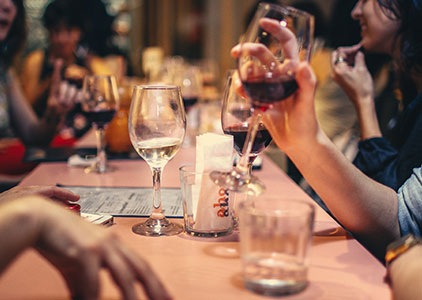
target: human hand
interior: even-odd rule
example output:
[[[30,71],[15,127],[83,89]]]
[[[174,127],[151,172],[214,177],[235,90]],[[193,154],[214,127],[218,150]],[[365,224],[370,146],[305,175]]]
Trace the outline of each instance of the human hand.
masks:
[[[266,111],[263,117],[263,121],[265,126],[269,131],[273,139],[279,148],[288,153],[290,149],[294,149],[301,145],[306,149],[322,132],[318,124],[316,117],[314,103],[314,95],[316,84],[316,78],[309,64],[302,61],[297,70],[296,81],[298,85],[296,93],[282,101],[274,103],[272,108]]]
[[[75,104],[78,100],[79,95],[77,86],[65,80],[62,80],[61,73],[63,66],[63,62],[61,59],[57,59],[54,63],[54,69],[51,81],[51,85],[50,92],[47,103],[47,108],[55,111],[59,115],[65,115]]]
[[[362,106],[372,101],[374,92],[373,80],[366,66],[363,53],[360,50],[361,46],[359,44],[352,47],[340,47],[332,53],[332,58],[331,62],[333,79],[340,85],[358,109]]]
[[[171,299],[162,283],[146,261],[129,250],[111,231],[99,226],[91,224],[83,220],[76,214],[62,209],[56,204],[41,199],[31,200],[25,199],[39,215],[39,220],[41,220],[40,231],[36,244],[36,249],[59,270],[65,279],[73,299],[97,299],[99,291],[99,274],[102,268],[107,269],[121,292],[124,299],[137,299],[134,283],[142,284],[146,293],[150,299]]]
[[[280,25],[279,21],[269,18],[262,18],[259,22],[260,27],[280,42],[280,47],[267,46],[262,43],[256,42],[250,42],[239,44],[232,48],[231,55],[234,57],[242,60],[246,58],[246,62],[242,63],[239,69],[240,74],[236,73],[233,77],[233,83],[238,93],[244,97],[247,96],[241,83],[240,78],[245,82],[271,82],[289,79],[293,79],[300,60],[297,41],[293,32],[287,27]],[[283,54],[283,59],[280,61],[280,49]]]
[[[21,198],[25,196],[34,195],[41,195],[50,199],[63,203],[73,202],[78,201],[80,197],[72,192],[66,189],[55,186],[16,186],[0,194],[0,203],[2,202],[9,201]]]

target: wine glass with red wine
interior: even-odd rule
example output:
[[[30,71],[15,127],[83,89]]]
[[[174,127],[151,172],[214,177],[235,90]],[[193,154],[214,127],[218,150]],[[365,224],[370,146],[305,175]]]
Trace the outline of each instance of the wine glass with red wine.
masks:
[[[243,153],[232,172],[226,173],[215,171],[211,173],[211,178],[222,187],[239,192],[246,192],[252,194],[260,194],[265,191],[265,185],[256,177],[251,177],[248,166],[250,154],[254,152],[254,142],[260,130],[262,116],[276,102],[282,101],[292,95],[297,90],[296,77],[296,71],[301,61],[309,61],[313,42],[314,20],[312,15],[289,6],[265,3],[260,3],[252,21],[249,25],[246,33],[239,46],[238,65],[238,75],[242,83],[243,90],[238,88],[239,93],[243,92],[252,104],[253,110],[242,152]]]
[[[242,156],[242,152],[246,138],[248,132],[251,124],[254,109],[250,100],[237,93],[233,84],[233,75],[237,75],[235,70],[230,70],[228,74],[224,92],[222,109],[221,114],[221,118],[222,128],[225,134],[233,135],[234,141],[234,147],[239,156]],[[251,176],[252,167],[253,163],[258,155],[269,145],[272,139],[271,135],[262,123],[260,123],[256,134],[252,148],[249,154],[248,165],[248,171]]]
[[[199,67],[187,64],[183,68],[182,72],[177,76],[176,81],[176,85],[180,86],[181,88],[182,97],[185,109],[188,114],[191,109],[198,101],[202,91],[202,78],[201,73]]]
[[[116,81],[114,76],[102,75],[87,75],[84,79],[82,91],[82,98],[81,103],[83,112],[89,122],[91,122],[96,132],[97,152],[97,159],[95,165],[86,168],[86,172],[104,173],[115,169],[107,165],[107,162],[105,148],[105,137],[104,139],[105,128],[109,122],[113,119],[115,113],[119,107],[119,96]]]

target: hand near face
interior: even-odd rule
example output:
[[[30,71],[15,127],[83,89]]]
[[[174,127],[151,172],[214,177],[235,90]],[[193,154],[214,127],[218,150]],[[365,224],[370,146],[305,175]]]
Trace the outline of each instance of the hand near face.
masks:
[[[343,89],[356,106],[364,105],[364,100],[372,99],[374,93],[373,80],[366,66],[363,53],[359,50],[361,45],[357,45],[352,47],[341,47],[332,53],[332,70],[333,78]],[[340,56],[344,61],[339,60]]]
[[[54,63],[54,69],[52,77],[51,82],[50,94],[47,103],[47,107],[56,111],[59,115],[63,115],[67,113],[75,104],[78,100],[78,89],[75,84],[71,84],[67,81],[62,80],[61,75],[61,71],[63,67],[63,62],[61,59],[57,59]]]

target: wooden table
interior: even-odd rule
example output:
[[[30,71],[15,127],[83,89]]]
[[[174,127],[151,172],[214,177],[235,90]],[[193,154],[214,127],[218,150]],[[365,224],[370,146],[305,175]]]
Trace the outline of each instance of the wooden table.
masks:
[[[115,218],[115,225],[108,228],[117,234],[125,244],[147,259],[164,282],[175,299],[269,299],[269,297],[256,295],[246,290],[242,284],[238,242],[236,234],[217,239],[209,238],[195,238],[183,234],[171,237],[143,237],[132,233],[131,226],[140,220],[136,218]],[[391,293],[388,285],[384,283],[385,267],[378,261],[352,237],[343,234],[321,236],[314,236],[310,254],[309,285],[305,292],[284,298],[289,299],[391,299]],[[58,272],[34,251],[30,250],[19,257],[0,278],[0,299],[61,299],[69,297],[65,284]],[[111,161],[119,170],[105,175],[85,174],[81,168],[70,168],[64,163],[42,163],[20,183],[22,185],[59,184],[70,185],[152,187],[151,173],[147,164],[141,160]],[[269,159],[263,156],[263,169],[255,173],[266,185],[269,193],[311,201],[308,196]],[[195,153],[193,149],[182,149],[163,171],[162,187],[179,187],[178,168],[182,164],[194,162]],[[316,219],[316,232],[320,234],[324,232],[335,232],[338,228],[338,224],[322,210],[318,208]],[[117,299],[121,296],[106,272],[101,273],[102,284],[101,299]]]

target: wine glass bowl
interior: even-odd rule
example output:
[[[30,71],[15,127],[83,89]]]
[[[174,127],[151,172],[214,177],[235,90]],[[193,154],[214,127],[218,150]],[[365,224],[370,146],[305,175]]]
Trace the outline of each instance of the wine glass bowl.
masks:
[[[250,100],[242,96],[236,92],[232,77],[237,75],[235,70],[231,70],[228,74],[224,91],[223,101],[221,115],[221,120],[222,128],[225,134],[232,135],[234,140],[234,148],[241,157],[248,130],[251,124],[254,108]],[[265,127],[263,123],[259,123],[258,129],[249,156],[249,172],[251,172],[252,166],[255,159],[270,143],[272,139],[268,131]]]
[[[132,144],[139,155],[147,162],[151,169],[153,177],[153,199],[152,212],[148,220],[143,223],[137,224],[132,227],[134,233],[147,236],[174,235],[183,231],[183,226],[179,224],[170,222],[164,215],[161,204],[161,174],[162,170],[169,160],[173,158],[182,145],[186,130],[186,116],[179,87],[164,85],[160,86],[152,85],[141,85],[134,88],[129,116],[129,133]]]
[[[238,63],[240,79],[247,94],[255,106],[264,110],[270,108],[272,103],[285,99],[296,91],[297,85],[295,80],[297,67],[301,61],[309,61],[311,54],[311,49],[313,41],[314,20],[312,15],[292,7],[261,3],[246,33],[244,40],[241,42]]]
[[[115,169],[107,165],[107,162],[105,148],[105,129],[107,125],[113,118],[116,112],[119,108],[119,95],[115,78],[114,76],[102,75],[87,75],[84,79],[82,90],[81,106],[85,116],[91,122],[96,133],[97,141],[97,160],[95,165],[87,168],[86,172],[104,173]]]
[[[273,103],[286,99],[297,90],[296,71],[301,61],[309,61],[313,42],[314,19],[310,14],[291,7],[273,4],[261,3],[258,8],[240,44],[236,49],[238,60],[238,73],[245,95],[253,105],[252,115],[248,124],[247,134],[238,135],[237,139],[241,140],[246,135],[243,145],[242,154],[235,168],[229,173],[214,171],[210,175],[212,180],[222,187],[238,192],[246,192],[250,194],[262,194],[265,190],[265,185],[256,177],[251,176],[249,169],[249,160],[251,156],[259,147],[263,131],[262,122],[262,117],[265,112],[272,107]],[[258,143],[254,142],[258,137]]]

